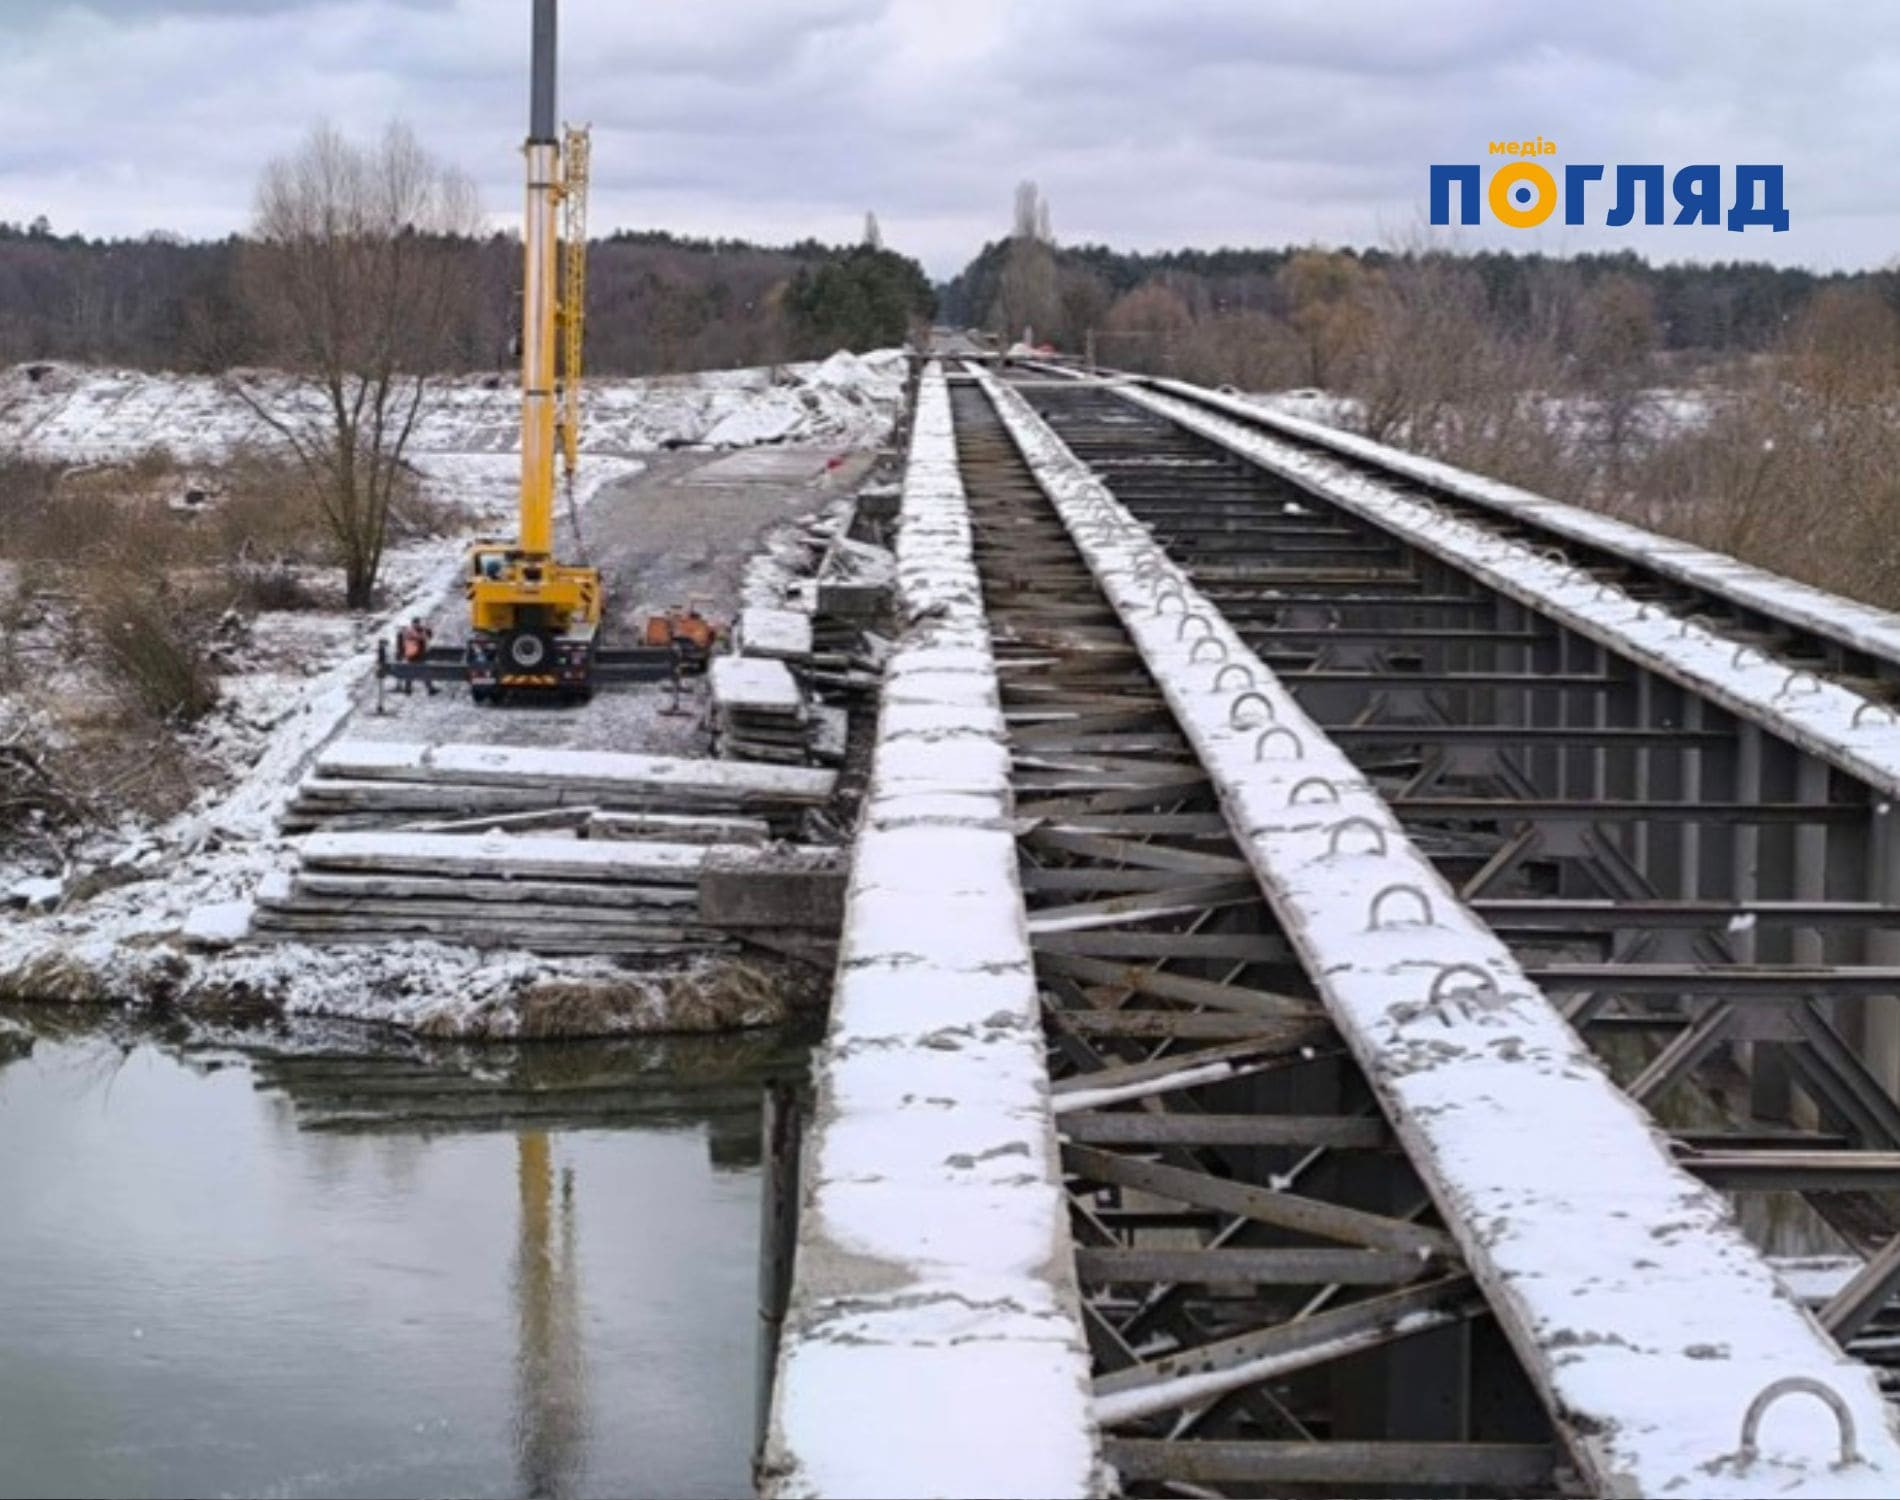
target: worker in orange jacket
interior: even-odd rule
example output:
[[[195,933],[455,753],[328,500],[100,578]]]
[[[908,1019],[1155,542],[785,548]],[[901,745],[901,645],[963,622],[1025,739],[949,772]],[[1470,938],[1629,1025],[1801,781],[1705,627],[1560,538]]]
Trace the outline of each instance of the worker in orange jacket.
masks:
[[[425,662],[433,634],[418,615],[398,631],[397,637],[398,659],[405,664],[419,665]],[[405,696],[412,693],[412,679],[404,677],[400,686]],[[436,692],[433,680],[424,678],[427,694],[434,696]]]

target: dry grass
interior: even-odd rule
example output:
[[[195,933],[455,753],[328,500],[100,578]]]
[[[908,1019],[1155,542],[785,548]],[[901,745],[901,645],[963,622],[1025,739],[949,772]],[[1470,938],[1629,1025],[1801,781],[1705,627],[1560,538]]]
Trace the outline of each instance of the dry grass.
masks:
[[[517,1034],[522,1039],[623,1035],[633,1033],[707,1033],[782,1024],[808,997],[813,982],[808,971],[755,961],[721,960],[685,970],[627,974],[622,980],[583,983],[543,981],[524,990],[515,1002]]]
[[[240,453],[216,471],[215,480],[219,488],[215,506],[202,518],[210,535],[207,548],[221,558],[233,561],[315,565],[336,565],[335,549],[321,511],[301,475],[281,459],[255,451]]]
[[[200,595],[190,594],[159,577],[111,566],[86,573],[82,599],[97,666],[124,706],[160,724],[189,724],[203,717],[218,701],[218,680],[209,645],[216,616]]]
[[[203,782],[179,728],[203,718],[218,702],[220,622],[266,610],[319,607],[328,601],[304,581],[332,558],[320,516],[283,462],[252,452],[207,469],[186,467],[164,450],[152,450],[127,463],[67,469],[18,459],[0,462],[0,689],[29,708],[38,722],[34,748],[100,815],[168,816],[184,806]]]
[[[1900,609],[1900,319],[1873,291],[1821,292],[1774,352],[1736,370],[1700,372],[1691,384],[1708,409],[1701,424],[1645,424],[1631,387],[1655,383],[1664,373],[1639,349],[1607,374],[1565,368],[1552,343],[1504,340],[1473,319],[1477,332],[1453,343],[1418,338],[1419,327],[1402,340],[1420,366],[1406,395],[1368,407],[1367,427],[1414,448],[1562,499],[1606,511],[1850,597]],[[1563,403],[1527,398],[1527,391],[1566,395]],[[1443,363],[1444,379],[1434,382],[1431,366]]]

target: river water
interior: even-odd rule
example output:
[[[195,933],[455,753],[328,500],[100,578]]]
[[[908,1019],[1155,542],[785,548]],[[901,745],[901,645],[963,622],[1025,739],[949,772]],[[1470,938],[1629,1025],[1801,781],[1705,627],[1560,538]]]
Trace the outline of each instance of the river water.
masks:
[[[759,1092],[766,1078],[800,1072],[807,1037],[771,1034],[461,1052],[387,1047],[359,1036],[290,1037],[267,1048],[66,1031],[49,1036],[27,1058],[0,1066],[0,1495],[730,1495],[748,1492],[756,1362]]]

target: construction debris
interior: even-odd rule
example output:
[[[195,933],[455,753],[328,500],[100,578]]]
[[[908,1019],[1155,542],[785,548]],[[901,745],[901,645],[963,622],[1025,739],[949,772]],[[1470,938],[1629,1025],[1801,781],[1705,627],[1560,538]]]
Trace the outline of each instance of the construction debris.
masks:
[[[739,648],[746,656],[796,662],[808,661],[812,653],[813,634],[811,616],[799,611],[752,606],[741,613],[738,632]]]

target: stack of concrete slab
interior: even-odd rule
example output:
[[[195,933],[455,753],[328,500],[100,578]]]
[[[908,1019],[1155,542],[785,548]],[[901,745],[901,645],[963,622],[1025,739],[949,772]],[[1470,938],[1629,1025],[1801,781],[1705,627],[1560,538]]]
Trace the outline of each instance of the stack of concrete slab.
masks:
[[[313,834],[303,842],[297,871],[268,878],[256,893],[249,934],[253,941],[336,945],[428,940],[465,947],[622,958],[672,958],[729,946],[738,938],[782,950],[807,929],[834,927],[845,877],[844,856],[837,849],[757,843],[703,844],[507,835],[432,835],[346,832]]]
[[[804,765],[809,759],[811,719],[801,686],[784,661],[756,656],[725,656],[714,659],[710,671],[711,705],[718,753],[728,760]]]
[[[342,742],[324,751],[300,790],[288,822],[318,829],[300,841],[296,871],[269,878],[255,894],[248,935],[252,941],[329,945],[431,940],[464,947],[636,959],[682,956],[745,941],[803,955],[795,930],[812,925],[813,882],[826,889],[842,880],[836,850],[783,842],[832,797],[837,777],[829,771],[800,766],[496,746]],[[761,903],[759,884],[789,887],[785,898]],[[783,662],[753,663],[787,673]]]
[[[514,832],[583,831],[592,837],[625,836],[628,825],[615,823],[615,818],[663,819],[652,835],[675,843],[725,840],[731,818],[745,818],[778,838],[796,834],[804,812],[828,802],[836,786],[831,773],[792,765],[751,764],[653,755],[548,750],[488,745],[440,745],[345,741],[326,748],[300,786],[282,820],[286,832],[403,829],[423,833],[479,833],[498,827]]]
[[[812,616],[798,610],[758,607],[751,607],[742,611],[738,624],[739,649],[745,656],[780,660],[795,665],[809,663],[813,647]]]
[[[342,944],[428,939],[465,947],[510,949],[545,954],[595,954],[621,957],[673,955],[719,947],[726,939],[698,922],[699,872],[716,846],[489,835],[422,835],[411,833],[321,833],[304,840],[298,872],[267,881],[259,890],[250,934],[255,940]],[[740,861],[761,851],[734,849],[730,856]]]

